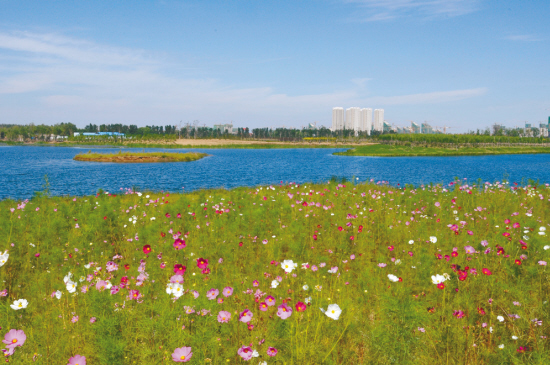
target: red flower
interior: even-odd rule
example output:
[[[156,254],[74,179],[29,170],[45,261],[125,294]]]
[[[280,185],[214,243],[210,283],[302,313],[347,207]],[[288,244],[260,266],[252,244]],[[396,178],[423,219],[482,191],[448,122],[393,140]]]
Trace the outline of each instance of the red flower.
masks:
[[[129,264],[125,264],[124,267],[126,271],[129,270],[130,266]]]
[[[163,232],[161,232],[161,237],[165,237],[167,235]]]
[[[306,310],[307,308],[307,306],[302,302],[298,302],[295,307],[298,312],[302,312]]]
[[[442,289],[446,288],[445,287],[444,283],[439,283],[438,285],[437,283],[437,288]]]
[[[239,246],[242,247],[243,246],[243,242],[239,242]]]
[[[428,307],[427,310],[429,313],[433,313],[435,312],[435,308],[433,307]]]
[[[147,245],[143,246],[143,251],[145,254],[149,254],[151,251],[151,247],[150,245]]]
[[[177,216],[177,218],[181,218],[182,214],[181,216],[181,213],[178,213]]]
[[[202,274],[208,274],[210,273],[210,269],[207,267],[202,270]]]
[[[121,283],[124,284],[126,284],[128,282],[128,278],[127,276],[123,276],[121,279]]]
[[[526,245],[522,245],[521,248],[525,250],[526,248],[527,250],[527,246]]]
[[[452,257],[457,257],[458,256],[458,252],[457,251],[453,251],[451,254]]]
[[[483,268],[482,271],[483,273],[489,276],[492,274],[490,270],[486,268]]]
[[[317,240],[317,236],[315,233],[313,236],[314,241],[315,240]]]
[[[521,265],[521,261],[517,259],[515,260],[515,264],[520,265]]]
[[[340,225],[338,228],[339,231],[343,231],[343,229]]]
[[[461,271],[459,269],[458,273],[459,279],[461,281],[467,280],[466,279],[468,275],[467,271]]]
[[[104,216],[103,219],[106,220],[107,218],[107,216]]]
[[[483,308],[477,308],[478,314],[483,315],[487,314],[486,313]]]
[[[169,213],[167,213],[165,214],[166,218],[170,218],[171,217]]]
[[[510,233],[508,232],[504,232],[502,235],[506,237],[509,237],[510,235]]]
[[[404,281],[403,280],[400,276],[398,281],[400,282]]]
[[[198,259],[197,260],[197,266],[201,269],[205,269],[208,265],[208,261],[206,259],[200,258]]]
[[[177,264],[175,265],[174,266],[174,273],[179,275],[183,275],[185,273],[186,269],[186,267],[181,264]]]

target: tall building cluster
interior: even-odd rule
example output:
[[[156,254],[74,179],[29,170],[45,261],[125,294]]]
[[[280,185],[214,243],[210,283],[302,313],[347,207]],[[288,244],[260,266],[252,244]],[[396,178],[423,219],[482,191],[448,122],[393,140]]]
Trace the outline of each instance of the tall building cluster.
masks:
[[[383,132],[384,126],[384,109],[374,109],[374,121],[373,118],[373,110],[370,108],[351,107],[345,110],[341,107],[334,107],[332,113],[332,131],[336,131],[345,129],[348,130],[354,130],[356,133],[361,132],[366,132],[370,135],[372,130]]]

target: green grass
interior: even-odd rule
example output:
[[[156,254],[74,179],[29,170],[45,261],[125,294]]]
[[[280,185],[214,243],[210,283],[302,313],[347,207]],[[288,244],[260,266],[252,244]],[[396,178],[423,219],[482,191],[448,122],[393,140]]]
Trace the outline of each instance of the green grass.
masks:
[[[550,147],[543,147],[521,146],[514,147],[506,146],[484,147],[464,147],[457,145],[451,148],[439,147],[410,146],[400,145],[392,145],[379,144],[375,145],[360,146],[343,152],[335,152],[334,155],[353,156],[378,156],[383,157],[406,156],[450,156],[473,155],[489,155],[512,154],[545,154],[550,153]]]
[[[191,346],[193,354],[189,364],[240,364],[237,349],[250,344],[261,356],[247,363],[301,364],[547,364],[550,356],[549,270],[538,261],[549,261],[548,239],[550,212],[550,187],[543,185],[511,189],[507,184],[474,186],[433,186],[399,189],[382,185],[329,183],[196,191],[188,194],[134,193],[125,190],[118,195],[103,193],[85,197],[50,197],[41,192],[28,202],[0,201],[0,253],[7,250],[10,258],[0,269],[0,291],[6,288],[7,296],[0,296],[0,337],[12,329],[24,330],[27,342],[9,359],[16,364],[66,364],[72,355],[84,355],[88,364],[172,364],[171,353],[177,348]],[[176,301],[165,291],[175,264],[186,265],[183,287],[187,292]],[[100,278],[118,286],[125,275],[129,285],[116,294],[94,288]],[[254,298],[257,289],[275,298],[276,306],[263,313]],[[319,310],[335,303],[343,310],[338,320],[331,319]],[[276,314],[284,299],[294,310],[289,319],[280,319]],[[63,278],[70,272],[77,286],[75,294],[68,293]],[[432,283],[431,275],[449,274],[443,290]],[[237,319],[247,307],[253,314],[251,328]],[[9,306],[20,297],[28,300],[29,307],[16,311]],[[232,313],[230,323],[218,323],[216,317],[221,309]],[[286,274],[279,262],[292,259],[299,267]],[[216,287],[224,303],[208,300],[206,293]],[[197,266],[197,258],[208,259],[210,272],[205,274]],[[173,235],[180,235],[187,247],[176,251]],[[295,304],[312,298],[304,313],[296,311]],[[128,298],[129,290],[138,290],[143,297],[138,301]],[[141,261],[148,276],[138,287]],[[459,271],[469,267],[467,280],[459,281]],[[106,264],[112,260],[119,268],[108,274]],[[223,287],[235,288],[232,296],[221,296]],[[268,346],[279,350],[275,357],[266,356]],[[477,253],[467,255],[464,246],[472,246]],[[390,282],[388,274],[401,278],[402,282]],[[275,288],[270,287],[279,276],[282,282]],[[144,244],[152,247],[149,254],[143,253]],[[482,268],[490,269],[492,276],[482,274]],[[62,299],[50,296],[59,289]],[[463,319],[452,314],[462,310]],[[327,272],[332,267],[338,267],[337,273]],[[506,253],[496,254],[500,246]],[[190,306],[196,313],[186,314]]]
[[[152,162],[188,162],[197,160],[207,156],[207,154],[190,152],[186,153],[160,152],[145,152],[141,153],[133,152],[124,152],[120,151],[117,153],[92,153],[90,150],[89,152],[76,155],[73,159],[79,161],[104,162],[129,163]]]

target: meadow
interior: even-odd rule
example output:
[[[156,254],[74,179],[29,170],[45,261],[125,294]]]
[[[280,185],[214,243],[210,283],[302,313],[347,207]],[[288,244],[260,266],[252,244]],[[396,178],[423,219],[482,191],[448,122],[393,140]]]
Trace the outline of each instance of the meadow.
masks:
[[[129,163],[158,162],[189,162],[198,160],[207,156],[207,154],[194,152],[182,153],[158,152],[144,152],[140,153],[136,152],[123,152],[120,149],[118,153],[93,153],[89,151],[86,153],[77,154],[73,159],[79,161],[102,162]]]
[[[474,184],[459,180],[443,185],[393,187],[371,181],[362,183],[335,181],[319,184],[284,184],[251,188],[204,190],[183,194],[123,190],[82,197],[50,197],[45,191],[26,201],[0,200],[0,331],[7,362],[18,364],[170,364],[176,362],[227,364],[548,364],[550,360],[549,330],[549,248],[550,188],[548,184],[520,186],[503,182]]]

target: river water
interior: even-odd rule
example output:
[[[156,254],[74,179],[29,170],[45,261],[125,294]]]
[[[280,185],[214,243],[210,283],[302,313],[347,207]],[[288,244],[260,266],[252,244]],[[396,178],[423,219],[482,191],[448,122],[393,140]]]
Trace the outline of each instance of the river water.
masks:
[[[542,154],[526,155],[470,156],[446,157],[375,157],[333,156],[332,152],[345,150],[319,148],[299,149],[169,149],[170,152],[199,151],[211,155],[198,161],[183,163],[154,163],[126,164],[83,162],[72,160],[76,154],[92,149],[96,152],[115,152],[119,149],[105,148],[13,146],[0,146],[0,199],[20,199],[31,198],[35,192],[43,189],[44,175],[48,176],[51,195],[88,195],[96,193],[100,189],[115,193],[124,188],[135,188],[142,190],[179,192],[207,188],[228,188],[294,182],[298,183],[326,181],[332,177],[364,180],[387,181],[392,185],[405,184],[449,183],[456,178],[494,182],[505,179],[511,182],[527,183],[528,179],[550,182],[550,155]],[[142,151],[142,149],[123,149],[127,151]],[[147,149],[147,151],[162,151],[162,149]]]

